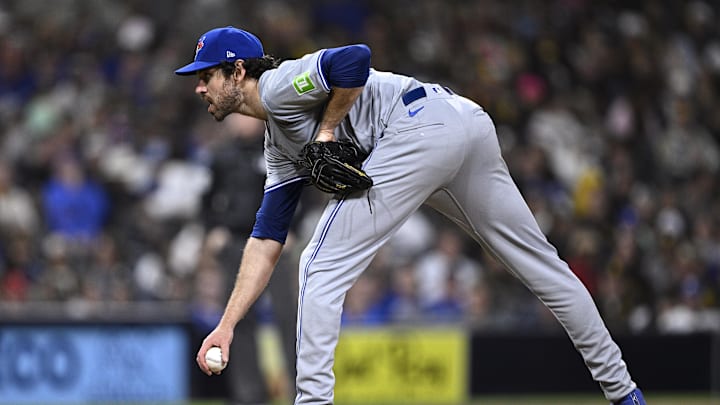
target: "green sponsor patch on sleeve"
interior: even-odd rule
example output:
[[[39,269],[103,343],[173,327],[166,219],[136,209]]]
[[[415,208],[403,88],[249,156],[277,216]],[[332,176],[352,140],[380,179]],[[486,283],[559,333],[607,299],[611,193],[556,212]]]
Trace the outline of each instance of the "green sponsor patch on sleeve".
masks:
[[[293,78],[293,86],[296,91],[298,95],[302,95],[317,88],[312,81],[310,77],[310,72],[305,72]]]

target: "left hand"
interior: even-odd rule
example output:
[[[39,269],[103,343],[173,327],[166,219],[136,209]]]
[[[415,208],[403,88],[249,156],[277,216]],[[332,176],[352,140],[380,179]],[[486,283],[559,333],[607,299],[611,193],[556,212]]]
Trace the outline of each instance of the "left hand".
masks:
[[[323,141],[314,141],[305,145],[301,152],[303,164],[309,171],[311,183],[323,192],[346,195],[354,192],[369,189],[373,184],[373,180],[361,169],[362,163],[366,156],[354,145],[350,142]]]

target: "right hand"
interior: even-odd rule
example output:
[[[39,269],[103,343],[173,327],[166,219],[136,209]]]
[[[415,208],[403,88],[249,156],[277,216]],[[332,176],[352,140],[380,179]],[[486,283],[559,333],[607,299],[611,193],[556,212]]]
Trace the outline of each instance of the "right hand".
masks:
[[[334,131],[335,130],[329,129],[320,129],[317,134],[314,140],[316,141],[323,142],[328,142],[333,141],[335,140]]]
[[[220,372],[213,373],[208,366],[205,359],[205,354],[211,347],[216,346],[220,347],[223,359],[223,363],[227,363],[229,360],[229,351],[230,345],[233,339],[233,328],[223,327],[222,325],[218,325],[204,340],[197,354],[196,361],[200,369],[206,374],[210,376],[214,374],[220,374]]]

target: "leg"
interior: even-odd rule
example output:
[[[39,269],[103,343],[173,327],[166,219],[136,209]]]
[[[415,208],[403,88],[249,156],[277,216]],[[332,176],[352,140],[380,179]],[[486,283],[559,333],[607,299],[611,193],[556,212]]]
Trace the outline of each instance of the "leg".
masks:
[[[442,126],[436,126],[421,133],[387,133],[379,142],[366,166],[367,173],[373,177],[375,184],[369,191],[369,202],[364,194],[340,201],[332,200],[325,209],[312,238],[301,258],[299,272],[299,306],[297,328],[297,391],[296,404],[332,404],[335,379],[332,371],[335,349],[339,335],[343,304],[346,293],[368,265],[378,250],[412,213],[417,210],[435,189],[452,177],[459,166],[454,154],[461,153],[463,144],[448,141],[442,150],[438,150]],[[411,141],[414,149],[408,152],[407,145]]]
[[[556,250],[545,238],[511,177],[501,156],[494,129],[487,115],[475,117],[477,128],[481,128],[472,147],[468,147],[471,158],[467,159],[457,178],[444,189],[433,196],[429,204],[437,209],[459,224],[517,277],[552,311],[564,328],[582,356],[594,379],[599,382],[607,399],[618,399],[635,388],[635,383],[631,380],[619,348],[611,338],[588,291],[566,264],[559,257]]]

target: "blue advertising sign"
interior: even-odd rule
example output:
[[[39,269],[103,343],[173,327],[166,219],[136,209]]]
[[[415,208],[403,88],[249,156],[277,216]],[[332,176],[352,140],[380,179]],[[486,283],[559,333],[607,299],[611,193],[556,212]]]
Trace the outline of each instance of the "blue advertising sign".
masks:
[[[189,342],[183,327],[170,325],[158,326],[147,325],[129,326],[102,326],[13,326],[0,328],[0,404],[65,404],[115,402],[178,402],[188,399]]]

